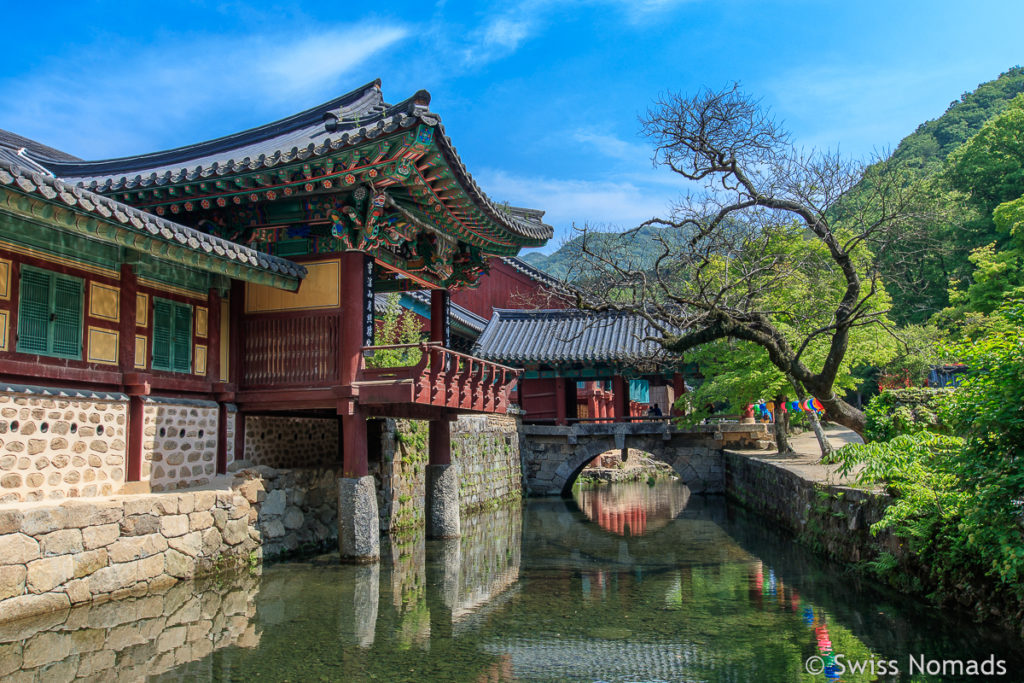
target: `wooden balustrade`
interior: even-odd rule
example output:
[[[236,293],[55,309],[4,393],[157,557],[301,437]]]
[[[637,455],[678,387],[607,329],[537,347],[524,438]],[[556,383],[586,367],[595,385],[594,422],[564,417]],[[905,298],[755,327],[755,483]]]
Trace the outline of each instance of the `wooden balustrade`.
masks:
[[[337,353],[339,341],[338,317],[333,316],[299,316],[295,317],[256,317],[242,320],[242,385],[247,388],[302,386],[309,387],[332,385],[338,382]]]
[[[367,405],[407,402],[475,412],[504,412],[508,406],[510,389],[523,371],[447,349],[437,343],[422,343],[417,345],[397,345],[364,347],[364,353],[420,347],[422,355],[418,364],[402,367],[380,368],[367,367],[361,370],[357,384],[359,391],[359,403]]]

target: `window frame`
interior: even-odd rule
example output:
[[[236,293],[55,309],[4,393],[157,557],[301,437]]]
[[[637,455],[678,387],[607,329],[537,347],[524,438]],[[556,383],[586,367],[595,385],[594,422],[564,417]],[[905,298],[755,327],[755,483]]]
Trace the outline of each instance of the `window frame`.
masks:
[[[194,353],[193,349],[195,318],[195,306],[191,304],[156,296],[151,296],[151,321],[150,366],[152,370],[182,374],[193,374]],[[162,322],[157,315],[157,308],[158,302],[166,304],[170,307],[168,338],[168,366],[163,366],[157,363],[156,350],[158,324]],[[175,335],[177,331],[177,312],[181,309],[188,309],[188,330],[187,357],[184,365],[180,366],[176,363],[177,359],[175,352]]]
[[[19,264],[18,321],[16,334],[15,351],[19,353],[82,361],[84,350],[85,310],[85,279],[48,269],[26,264]],[[26,272],[33,272],[45,275],[49,280],[47,301],[46,305],[50,317],[46,325],[46,350],[25,348],[23,339],[24,303],[24,277]],[[55,330],[57,313],[54,309],[56,298],[56,287],[59,279],[75,284],[78,288],[77,353],[63,353],[54,350],[56,339]]]

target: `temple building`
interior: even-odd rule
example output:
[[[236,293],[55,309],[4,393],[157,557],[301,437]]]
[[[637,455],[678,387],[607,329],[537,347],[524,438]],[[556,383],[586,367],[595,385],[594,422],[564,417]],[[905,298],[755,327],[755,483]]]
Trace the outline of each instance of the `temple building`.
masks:
[[[516,388],[515,399],[525,412],[524,422],[562,425],[579,421],[621,421],[648,415],[651,405],[658,406],[657,415],[669,415],[675,400],[688,390],[683,378],[687,368],[680,355],[669,353],[653,339],[661,336],[642,316],[612,311],[598,313],[565,308],[561,309],[496,309],[472,350],[477,356],[526,370]]]
[[[504,413],[521,370],[454,350],[449,322],[455,320],[465,349],[490,317],[489,287],[508,296],[510,284],[497,283],[473,292],[489,269],[510,280],[541,277],[513,258],[521,248],[542,245],[553,235],[541,212],[498,205],[480,190],[459,158],[424,90],[397,104],[387,104],[378,80],[324,104],[261,127],[171,150],[102,161],[84,161],[12,134],[0,134],[0,423],[7,449],[0,459],[0,503],[178,487],[203,483],[258,446],[281,416],[314,417],[331,428],[316,435],[342,453],[340,532],[343,556],[372,559],[377,552],[376,497],[368,468],[367,418],[404,417],[429,420],[428,533],[439,537],[458,533],[457,485],[449,469],[449,422],[462,414]],[[401,292],[431,320],[419,363],[404,367],[373,367],[375,294]],[[278,437],[302,444],[313,438],[307,431]]]

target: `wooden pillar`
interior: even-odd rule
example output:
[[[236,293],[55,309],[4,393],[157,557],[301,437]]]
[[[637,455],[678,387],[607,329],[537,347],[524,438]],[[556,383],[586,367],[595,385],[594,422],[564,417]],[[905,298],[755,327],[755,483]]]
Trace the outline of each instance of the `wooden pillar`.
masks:
[[[613,416],[616,421],[626,419],[629,415],[629,401],[628,384],[621,375],[614,375],[612,380],[613,394],[612,398],[613,404]]]
[[[135,343],[137,316],[136,298],[138,285],[132,264],[122,264],[120,270],[118,359],[119,369],[122,375],[135,372]],[[126,390],[130,394],[127,427],[127,456],[126,481],[141,481],[144,408],[142,395],[145,391],[141,386],[126,386]]]
[[[221,299],[219,291],[215,288],[211,288],[208,293],[207,336],[207,370],[206,379],[210,382],[220,382],[220,349]]]
[[[446,414],[439,419],[430,420],[428,439],[429,465],[448,465],[451,461],[451,446],[450,423]]]
[[[587,382],[585,391],[586,393],[588,418],[595,419],[599,417],[599,403],[597,393],[597,387],[595,382]]]
[[[443,342],[446,346],[448,342],[445,332],[447,324],[446,315],[448,291],[443,289],[433,289],[431,293],[430,326],[430,342]]]
[[[138,286],[136,277],[132,266],[128,264],[121,264],[121,282],[119,304],[119,347],[118,352],[119,368],[122,373],[135,372],[135,343],[137,315],[136,299]]]
[[[237,392],[241,387],[244,374],[243,341],[242,327],[245,310],[245,297],[246,285],[243,281],[233,280],[231,284],[228,350],[228,379]],[[245,416],[240,410],[235,417],[234,442],[234,460],[245,459]]]
[[[364,330],[363,310],[366,293],[365,273],[367,256],[361,252],[350,251],[342,254],[340,287],[343,299],[346,303],[341,312],[338,358],[339,378],[342,392],[350,395],[361,367]],[[347,478],[358,478],[368,475],[368,446],[365,414],[353,397],[342,401],[340,406],[343,454],[343,476]]]
[[[556,377],[555,382],[556,424],[561,425],[567,424],[566,417],[566,378]]]
[[[682,411],[676,408],[675,407],[675,401],[679,399],[686,391],[685,382],[682,374],[677,372],[673,374],[673,379],[672,383],[673,389],[673,395],[672,404],[670,407],[670,414],[676,416],[682,415]]]
[[[131,395],[129,399],[127,434],[128,459],[126,473],[126,480],[130,482],[141,481],[142,463],[142,454],[144,411],[143,397],[139,395]]]

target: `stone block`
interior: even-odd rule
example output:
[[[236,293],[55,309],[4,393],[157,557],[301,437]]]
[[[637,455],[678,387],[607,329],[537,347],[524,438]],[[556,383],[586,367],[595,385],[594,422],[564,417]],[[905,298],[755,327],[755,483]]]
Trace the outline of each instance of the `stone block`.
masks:
[[[21,595],[25,592],[27,571],[25,566],[21,565],[6,565],[0,567],[0,601],[13,597]]]
[[[286,532],[284,525],[280,519],[272,519],[262,525],[264,534],[269,538],[278,538],[284,536]]]
[[[0,560],[7,564],[23,564],[39,558],[41,553],[38,541],[22,533],[12,533],[0,537]]]
[[[161,534],[151,534],[144,536],[122,537],[108,547],[109,556],[112,563],[129,562],[163,552],[168,548],[167,541]]]
[[[200,555],[202,550],[202,534],[198,531],[194,531],[178,537],[168,539],[168,543],[169,547],[191,557],[196,557]]]
[[[163,536],[169,538],[181,536],[189,532],[189,519],[188,515],[183,514],[165,516],[160,519],[160,530]]]
[[[72,604],[79,604],[91,600],[92,595],[90,591],[88,579],[82,578],[67,582],[65,585],[65,591],[69,598]]]
[[[191,578],[195,572],[195,560],[176,550],[170,549],[164,554],[165,566],[165,572],[172,577],[181,578]]]
[[[284,514],[286,503],[286,495],[284,491],[280,489],[276,489],[267,493],[267,498],[263,502],[261,508],[261,514],[267,516],[278,516]]]
[[[124,588],[129,588],[138,581],[138,562],[125,562],[120,564],[116,564],[97,570],[88,578],[90,591],[94,596],[115,591]]]
[[[289,529],[298,529],[304,524],[304,514],[296,507],[289,507],[286,512],[283,521],[285,527]]]
[[[120,524],[120,533],[124,536],[138,536],[156,533],[160,531],[160,521],[161,517],[155,514],[134,514],[132,515],[126,515]]]
[[[91,550],[107,546],[114,542],[120,535],[120,526],[116,523],[111,523],[82,529],[83,546],[85,550]]]
[[[178,514],[187,514],[193,512],[195,509],[195,496],[192,492],[178,495]]]
[[[65,511],[66,518],[65,525],[69,528],[83,528],[120,522],[124,516],[124,509],[121,503],[117,501],[88,502],[82,501],[70,501],[60,504]]]
[[[63,660],[71,655],[71,649],[72,641],[63,634],[54,632],[45,632],[36,635],[25,643],[23,655],[23,668],[28,669],[35,668]]]
[[[20,530],[23,519],[23,512],[16,510],[4,510],[0,512],[0,536],[12,533]]]
[[[209,512],[204,510],[202,511],[196,511],[189,514],[189,529],[192,531],[203,531],[213,526],[214,522],[213,515]]]
[[[204,556],[211,557],[216,555],[223,545],[223,537],[219,530],[215,528],[210,528],[202,532],[202,551]]]
[[[165,558],[160,554],[156,554],[138,561],[138,581],[145,581],[157,577],[164,573],[165,567]]]
[[[27,575],[26,584],[28,591],[36,593],[45,593],[63,584],[73,577],[74,565],[71,556],[63,556],[39,559],[29,563],[27,567]]]
[[[82,532],[78,529],[66,529],[46,534],[38,537],[42,556],[50,556],[65,555],[75,553],[80,553],[84,550]]]
[[[67,517],[66,510],[58,507],[52,508],[37,508],[24,511],[21,526],[22,533],[32,536],[38,536],[65,528]]]
[[[108,565],[108,554],[106,549],[98,549],[79,553],[73,556],[74,572],[74,578],[80,578],[87,576]]]
[[[193,494],[194,498],[194,512],[201,511],[207,511],[213,508],[216,503],[216,491],[198,491]]]
[[[229,520],[224,527],[222,534],[224,542],[230,545],[236,545],[240,543],[248,537],[248,523],[246,518]]]

